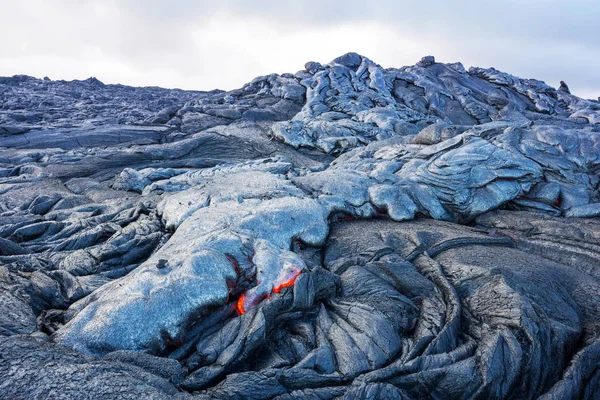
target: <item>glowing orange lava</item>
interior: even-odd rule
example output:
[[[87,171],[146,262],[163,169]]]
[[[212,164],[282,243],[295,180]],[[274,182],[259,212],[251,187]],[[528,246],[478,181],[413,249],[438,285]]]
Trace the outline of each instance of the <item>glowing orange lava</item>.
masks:
[[[245,295],[243,294],[241,294],[237,302],[237,306],[236,308],[239,315],[243,315],[245,312],[244,303]]]
[[[296,279],[300,273],[301,272],[297,272],[296,275],[289,280],[281,284],[274,288],[273,287],[272,293],[280,293],[283,288],[290,287],[294,285]]]
[[[271,298],[271,294],[276,293],[280,293],[282,289],[293,286],[297,277],[299,276],[300,272],[299,270],[292,278],[287,281],[282,283],[276,287],[272,289],[271,293],[265,297],[269,299]],[[241,294],[237,301],[236,309],[239,316],[244,314],[246,310],[244,305],[245,301],[245,294]]]

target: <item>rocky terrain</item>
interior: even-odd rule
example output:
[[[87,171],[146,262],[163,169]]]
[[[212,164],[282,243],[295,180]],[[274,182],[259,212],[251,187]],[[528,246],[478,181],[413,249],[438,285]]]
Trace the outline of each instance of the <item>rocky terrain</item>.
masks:
[[[387,70],[359,54],[348,53],[325,65],[311,61],[298,73],[258,77],[238,90],[203,92],[105,85],[96,79],[68,82],[19,76],[0,78],[0,399],[488,399],[599,399],[600,387],[600,102],[574,97],[564,82],[557,90],[535,79],[523,79],[495,70],[440,63],[427,56],[413,66]]]

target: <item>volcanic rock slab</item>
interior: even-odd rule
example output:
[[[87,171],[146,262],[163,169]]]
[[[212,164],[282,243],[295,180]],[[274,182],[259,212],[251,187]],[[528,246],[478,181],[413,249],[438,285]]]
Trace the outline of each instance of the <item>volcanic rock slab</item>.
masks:
[[[0,369],[0,398],[153,398],[248,399],[599,398],[600,389],[600,103],[571,95],[565,83],[557,90],[535,79],[523,79],[495,70],[438,63],[429,55],[413,66],[387,70],[363,56],[351,52],[325,65],[311,61],[298,73],[258,77],[238,90],[203,92],[106,85],[96,79],[68,82],[22,76],[0,78]]]

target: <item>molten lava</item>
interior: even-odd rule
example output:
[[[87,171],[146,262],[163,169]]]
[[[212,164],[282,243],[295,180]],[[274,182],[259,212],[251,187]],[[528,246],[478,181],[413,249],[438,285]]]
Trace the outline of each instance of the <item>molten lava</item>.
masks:
[[[299,272],[289,280],[281,284],[274,288],[273,287],[272,293],[280,293],[283,288],[289,287],[293,286],[296,279],[300,272]]]
[[[293,286],[295,282],[301,271],[297,271],[292,278],[280,284],[272,289],[271,293],[266,296],[267,299],[270,299],[273,293],[280,293],[282,289]],[[237,301],[236,309],[239,316],[243,315],[246,311],[245,304],[245,294],[241,294]]]
[[[241,294],[237,302],[237,306],[236,308],[239,315],[243,315],[245,312],[244,304],[245,296],[244,294]]]

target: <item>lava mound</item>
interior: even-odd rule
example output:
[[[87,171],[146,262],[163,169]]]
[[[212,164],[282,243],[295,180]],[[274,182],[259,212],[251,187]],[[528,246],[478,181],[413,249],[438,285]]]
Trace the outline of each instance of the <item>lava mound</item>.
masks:
[[[0,78],[0,398],[15,399],[374,399],[599,399],[600,387],[600,102],[574,97],[563,83],[557,90],[535,79],[522,79],[497,70],[438,63],[429,55],[413,66],[386,69],[359,54],[348,53],[325,65],[311,61],[298,73],[258,77],[238,90],[202,92],[106,85],[94,78],[69,82],[20,76]]]

